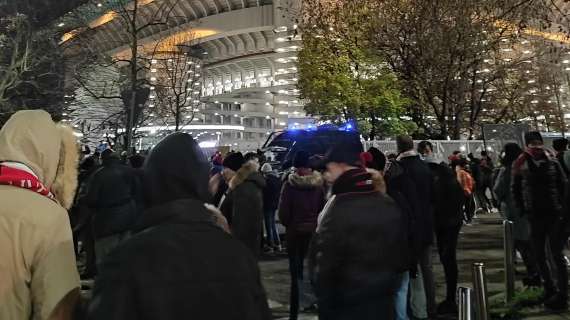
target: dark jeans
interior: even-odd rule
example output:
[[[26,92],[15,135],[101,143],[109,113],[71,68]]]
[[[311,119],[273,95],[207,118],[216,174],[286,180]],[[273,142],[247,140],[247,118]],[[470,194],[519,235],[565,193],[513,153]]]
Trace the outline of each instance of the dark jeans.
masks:
[[[436,306],[435,283],[433,269],[432,252],[433,246],[431,245],[424,249],[419,258],[419,266],[422,274],[423,284],[424,289],[426,298],[426,309],[429,317],[436,314]]]
[[[459,233],[460,233],[461,225],[453,227],[436,229],[436,233],[437,245],[441,264],[443,266],[446,284],[446,301],[455,301],[456,291],[458,279],[457,249]]]
[[[297,319],[299,310],[300,290],[301,284],[303,280],[304,260],[307,254],[308,250],[313,234],[312,232],[303,232],[291,231],[287,230],[287,249],[289,261],[289,268],[291,276],[290,305],[290,319]]]
[[[564,231],[564,223],[560,218],[552,217],[544,217],[544,213],[541,212],[542,215],[535,215],[541,218],[530,219],[531,239],[531,245],[536,259],[540,274],[544,282],[544,287],[547,292],[553,292],[556,288],[554,284],[552,273],[556,272],[559,293],[564,297],[568,297],[568,274],[563,253],[563,249],[567,239],[566,233]],[[554,270],[550,271],[547,261],[546,245],[548,241],[554,265],[552,266]]]
[[[516,252],[514,252],[515,256],[517,250],[520,254],[527,270],[527,275],[529,279],[531,279],[538,276],[539,274],[536,260],[532,250],[531,249],[530,241],[515,240],[514,244]]]
[[[275,211],[277,210],[265,210],[264,213],[264,220],[265,228],[267,236],[267,245],[272,246],[277,246],[281,244],[276,226],[275,217]]]

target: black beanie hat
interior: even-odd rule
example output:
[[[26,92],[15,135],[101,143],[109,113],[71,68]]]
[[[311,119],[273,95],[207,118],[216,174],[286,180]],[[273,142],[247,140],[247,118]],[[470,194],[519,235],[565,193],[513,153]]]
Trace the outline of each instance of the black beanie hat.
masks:
[[[297,152],[294,158],[293,165],[296,168],[304,168],[308,167],[309,163],[309,155],[306,151],[302,150],[301,150]]]
[[[568,140],[564,138],[558,138],[560,139],[555,139],[553,142],[553,147],[557,152],[566,151],[568,146]]]
[[[531,132],[529,132],[525,133],[524,139],[525,141],[525,145],[529,145],[531,142],[536,141],[543,142],[543,139],[540,133],[541,132],[533,131]]]
[[[227,155],[223,162],[223,166],[230,169],[234,171],[238,171],[243,165],[245,162],[245,160],[241,152],[237,152],[235,153],[231,153]]]

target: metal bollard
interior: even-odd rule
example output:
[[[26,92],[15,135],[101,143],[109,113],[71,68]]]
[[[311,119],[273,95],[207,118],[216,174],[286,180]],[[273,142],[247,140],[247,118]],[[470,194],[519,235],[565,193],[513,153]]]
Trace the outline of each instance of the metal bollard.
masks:
[[[472,304],[472,298],[471,300],[472,293],[472,289],[465,287],[459,287],[457,291],[458,309],[458,316],[459,314],[458,320],[473,320],[472,313],[473,315]]]
[[[505,298],[507,303],[511,302],[515,292],[515,279],[514,256],[514,250],[513,227],[513,222],[506,220],[503,222],[504,232],[504,258],[505,280],[505,291],[506,289]]]
[[[472,271],[473,275],[473,282],[475,298],[475,312],[477,320],[489,320],[488,305],[487,286],[486,282],[485,267],[483,263],[474,263]]]

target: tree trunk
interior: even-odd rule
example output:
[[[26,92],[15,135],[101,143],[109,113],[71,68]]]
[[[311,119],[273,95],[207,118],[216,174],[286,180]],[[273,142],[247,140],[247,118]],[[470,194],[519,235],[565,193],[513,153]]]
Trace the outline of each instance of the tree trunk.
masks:
[[[137,71],[138,41],[137,36],[137,27],[136,22],[138,6],[138,0],[134,0],[133,16],[131,18],[131,34],[132,38],[131,49],[130,79],[131,83],[131,95],[130,102],[128,108],[129,108],[127,117],[126,136],[126,140],[125,147],[128,154],[132,154],[132,145],[135,115],[136,104],[137,82],[138,78]]]

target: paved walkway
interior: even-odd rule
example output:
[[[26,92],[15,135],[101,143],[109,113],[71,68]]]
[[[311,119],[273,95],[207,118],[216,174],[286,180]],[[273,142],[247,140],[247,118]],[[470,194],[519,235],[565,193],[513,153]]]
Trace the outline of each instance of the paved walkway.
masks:
[[[459,270],[459,285],[463,286],[472,287],[472,278],[471,274],[472,263],[481,262],[485,263],[488,282],[488,291],[491,303],[498,301],[502,301],[504,289],[503,244],[501,218],[496,214],[479,216],[472,225],[463,227],[460,235],[458,255]],[[289,278],[287,260],[285,255],[265,259],[261,263],[263,281],[269,297],[271,306],[276,319],[288,319],[287,314],[289,297]],[[551,320],[570,319],[570,313],[562,315],[550,315],[541,308],[521,310],[527,315],[522,319],[541,320]],[[437,301],[441,301],[445,296],[445,284],[442,267],[438,259],[437,253],[434,251],[434,268],[436,284]],[[315,320],[318,318],[313,314],[303,314],[300,320]],[[517,266],[521,272],[525,269],[520,262]],[[522,283],[517,280],[517,288],[522,288]]]

